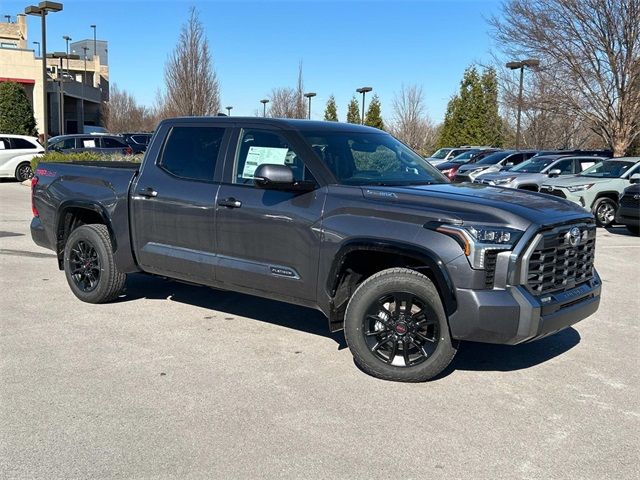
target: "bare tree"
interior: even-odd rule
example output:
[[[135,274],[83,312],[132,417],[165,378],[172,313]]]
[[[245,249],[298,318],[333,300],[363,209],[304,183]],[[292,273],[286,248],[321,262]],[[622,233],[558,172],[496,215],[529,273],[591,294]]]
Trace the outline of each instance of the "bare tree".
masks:
[[[640,0],[510,0],[505,3],[502,16],[491,18],[501,50],[512,59],[537,58],[541,60],[540,74],[549,90],[550,101],[539,99],[539,108],[550,111],[560,109],[581,119],[618,155],[622,155],[640,133]]]
[[[302,60],[299,64],[297,84],[295,88],[287,87],[281,87],[272,89],[268,99],[270,99],[269,116],[276,118],[306,118],[307,112],[305,107],[304,86],[302,64]]]
[[[432,149],[436,139],[436,130],[426,113],[424,102],[422,87],[417,85],[401,86],[400,92],[395,95],[392,104],[392,120],[390,126],[391,133],[399,139],[418,152],[425,153]]]
[[[155,123],[152,112],[144,106],[138,105],[134,97],[125,90],[120,90],[116,84],[112,84],[110,91],[110,101],[104,105],[104,117],[106,129],[111,132],[116,133],[142,131],[149,131],[155,129]]]
[[[203,25],[199,19],[197,10],[192,6],[187,23],[183,25],[177,45],[165,64],[165,83],[166,91],[164,99],[163,113],[172,116],[180,115],[193,116],[216,115],[220,109],[220,98],[219,85],[213,65],[211,54]]]

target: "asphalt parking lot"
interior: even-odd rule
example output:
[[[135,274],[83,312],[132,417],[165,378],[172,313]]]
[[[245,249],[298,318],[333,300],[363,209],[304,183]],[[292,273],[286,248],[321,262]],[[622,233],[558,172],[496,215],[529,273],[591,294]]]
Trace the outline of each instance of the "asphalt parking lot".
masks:
[[[325,319],[314,311],[242,295],[189,286],[140,275],[130,276],[125,296],[109,305],[85,305],[72,295],[52,253],[34,245],[29,235],[30,207],[29,189],[14,182],[1,182],[0,193],[0,478],[313,478],[636,479],[638,472],[640,417],[640,239],[619,228],[599,231],[596,264],[605,286],[598,314],[556,335],[531,344],[512,347],[465,343],[443,377],[426,384],[399,384],[377,380],[362,373],[354,365],[342,335],[329,335]]]

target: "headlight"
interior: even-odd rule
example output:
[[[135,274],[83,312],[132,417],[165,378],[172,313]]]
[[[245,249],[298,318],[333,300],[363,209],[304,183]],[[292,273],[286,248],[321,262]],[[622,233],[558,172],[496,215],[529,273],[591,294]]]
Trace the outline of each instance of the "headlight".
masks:
[[[573,193],[574,192],[584,191],[590,189],[594,184],[592,183],[590,184],[586,184],[571,186],[566,187],[568,191]]]
[[[484,269],[484,262],[485,252],[489,250],[511,250],[523,233],[522,231],[498,226],[487,226],[473,225],[464,226],[442,225],[436,228],[436,231],[449,235],[459,243],[465,254],[469,259],[472,268],[477,269]]]
[[[515,180],[516,177],[504,177],[506,178],[501,178],[495,179],[490,181],[491,184],[496,185],[502,185],[510,183],[514,180]]]

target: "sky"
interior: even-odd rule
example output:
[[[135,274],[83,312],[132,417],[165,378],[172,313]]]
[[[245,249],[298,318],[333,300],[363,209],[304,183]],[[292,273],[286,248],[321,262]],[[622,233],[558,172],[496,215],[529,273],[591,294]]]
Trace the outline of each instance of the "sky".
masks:
[[[337,99],[339,119],[344,121],[348,102],[358,87],[371,86],[382,102],[383,118],[391,117],[393,97],[403,85],[422,85],[428,115],[436,122],[442,122],[449,98],[457,91],[464,69],[473,63],[490,62],[492,45],[487,19],[500,13],[500,2],[484,0],[414,1],[389,0],[383,1],[348,0],[338,1],[308,0],[287,1],[159,0],[108,1],[104,0],[63,0],[64,10],[47,17],[48,51],[65,51],[65,43],[62,37],[67,34],[75,41],[94,37],[90,24],[96,24],[98,39],[108,41],[110,82],[134,95],[139,103],[150,106],[163,85],[164,62],[177,43],[181,26],[186,23],[190,6],[196,6],[206,31],[221,89],[222,107],[233,106],[232,115],[254,115],[262,106],[259,102],[275,87],[296,86],[298,65],[302,61],[305,90],[318,93],[312,101],[312,118],[321,119],[327,99],[332,93]],[[0,16],[23,12],[29,1],[0,0]],[[39,18],[28,17],[28,44],[40,40]]]

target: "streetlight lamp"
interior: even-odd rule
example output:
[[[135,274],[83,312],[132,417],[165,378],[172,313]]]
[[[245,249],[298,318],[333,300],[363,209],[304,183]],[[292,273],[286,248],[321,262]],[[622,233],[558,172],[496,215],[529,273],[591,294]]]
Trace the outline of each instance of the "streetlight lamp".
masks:
[[[228,106],[226,107],[225,107],[228,112],[228,116],[229,116],[232,114],[230,113],[233,108],[233,106]]]
[[[522,95],[523,97],[523,73],[525,67],[534,68],[539,66],[540,62],[538,59],[528,59],[521,61],[514,61],[506,63],[506,67],[512,70],[520,69],[519,87],[517,119],[516,140],[515,148],[519,149],[520,145],[521,125]]]
[[[303,95],[307,98],[308,98],[308,119],[312,118],[311,117],[311,98],[317,95],[316,94],[315,92],[310,92]]]
[[[30,15],[40,15],[42,27],[41,33],[42,57],[42,73],[43,105],[43,140],[45,152],[48,151],[47,141],[48,133],[48,119],[47,96],[47,78],[46,55],[46,16],[48,12],[58,12],[63,9],[63,5],[60,3],[49,1],[43,1],[38,4],[38,6],[32,5],[25,8],[25,14]]]
[[[372,87],[361,87],[356,90],[357,93],[361,93],[362,95],[362,113],[361,124],[364,124],[365,116],[365,96],[367,92],[371,92],[372,91]]]
[[[73,39],[67,35],[64,35],[62,38],[66,41],[66,45],[67,63],[67,67],[66,69],[68,74],[69,70],[69,61],[68,57],[69,53],[69,41]]]
[[[33,44],[38,46],[38,52],[37,56],[40,57],[40,42],[34,41],[32,42]]]
[[[94,59],[97,53],[97,26],[94,24],[89,27],[93,29],[94,44],[94,48],[92,60]]]
[[[269,101],[269,99],[263,99],[259,102],[263,104],[263,117],[266,117],[266,105]]]
[[[4,19],[5,18],[7,19],[7,23],[11,23],[11,15],[4,15]]]

